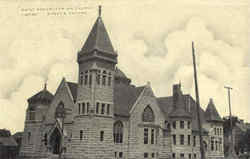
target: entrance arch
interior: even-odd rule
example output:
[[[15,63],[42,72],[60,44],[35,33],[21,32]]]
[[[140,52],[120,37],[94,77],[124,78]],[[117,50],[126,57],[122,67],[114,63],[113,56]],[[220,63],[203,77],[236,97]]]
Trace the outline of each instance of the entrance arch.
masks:
[[[55,128],[53,132],[50,137],[50,144],[52,149],[52,153],[55,154],[59,154],[60,150],[61,136],[61,134],[58,128]]]

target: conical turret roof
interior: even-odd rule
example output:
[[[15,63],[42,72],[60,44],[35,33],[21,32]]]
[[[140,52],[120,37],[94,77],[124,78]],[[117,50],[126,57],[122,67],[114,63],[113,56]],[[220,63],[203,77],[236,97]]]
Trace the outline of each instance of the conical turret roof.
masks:
[[[28,99],[28,101],[31,105],[31,103],[42,102],[50,103],[54,97],[54,95],[47,90],[46,84],[45,83],[44,89],[39,92]]]
[[[90,32],[86,41],[83,47],[82,48],[81,53],[88,53],[93,51],[94,50],[98,50],[98,51],[107,53],[111,54],[116,55],[116,52],[115,52],[110,39],[107,31],[101,17],[101,9],[99,6],[99,15],[93,27],[92,28],[91,32]]]
[[[219,114],[216,108],[212,99],[210,99],[206,110],[205,113],[205,117],[207,121],[222,121],[222,119]]]

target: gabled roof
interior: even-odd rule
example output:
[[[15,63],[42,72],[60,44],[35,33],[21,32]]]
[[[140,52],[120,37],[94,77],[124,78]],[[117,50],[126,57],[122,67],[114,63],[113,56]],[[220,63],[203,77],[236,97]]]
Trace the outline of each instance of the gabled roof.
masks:
[[[67,82],[68,85],[71,93],[74,101],[76,100],[77,96],[77,85],[78,87],[77,83],[69,82]]]
[[[129,112],[132,107],[136,101],[139,96],[142,92],[145,87],[146,86],[138,87],[137,87],[130,85],[119,84],[114,86],[114,114],[117,115],[125,116],[129,116]]]
[[[91,32],[89,34],[87,39],[82,48],[81,52],[84,53],[89,53],[93,51],[94,50],[98,50],[98,51],[107,53],[116,55],[116,53],[113,48],[112,44],[107,31],[102,20],[101,16],[99,16],[96,21],[93,27],[92,28]]]
[[[219,114],[214,104],[212,99],[210,99],[210,100],[205,113],[205,117],[207,121],[222,121],[222,119]]]
[[[191,115],[192,119],[192,130],[198,130],[197,114],[196,109],[196,104],[193,98],[189,95],[183,95],[184,99],[184,103],[186,112],[187,112]],[[173,96],[169,96],[167,97],[161,97],[157,98],[157,100],[158,104],[165,116],[166,120],[170,119],[169,118],[169,116],[174,109],[173,106]],[[204,115],[205,112],[204,111],[201,107],[200,109],[201,123],[203,123],[205,122]]]

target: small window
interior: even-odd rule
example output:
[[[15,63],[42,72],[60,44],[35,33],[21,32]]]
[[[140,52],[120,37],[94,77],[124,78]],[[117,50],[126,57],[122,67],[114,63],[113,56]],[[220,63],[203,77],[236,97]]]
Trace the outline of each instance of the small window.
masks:
[[[144,144],[148,144],[148,128],[144,128]]]
[[[189,121],[188,121],[188,128],[189,130],[191,126],[191,122]]]
[[[176,135],[174,133],[173,138],[173,144],[176,145]]]
[[[85,75],[84,84],[87,85],[88,83],[88,75]]]
[[[82,103],[82,114],[85,114],[85,103]]]
[[[113,130],[114,143],[122,143],[123,141],[123,125],[121,121],[118,121],[114,123]]]
[[[81,112],[81,103],[78,103],[78,114],[82,113]]]
[[[144,110],[143,114],[143,118],[142,121],[145,122],[154,122],[154,114],[152,108],[148,105]]]
[[[188,135],[188,145],[191,145],[191,137],[192,136]]]
[[[110,75],[108,78],[108,86],[111,86],[111,82],[112,78]]]
[[[83,72],[81,72],[80,75],[80,81],[79,79],[81,86],[83,83]]]
[[[184,145],[184,135],[180,135],[180,145]]]
[[[183,129],[184,129],[184,121],[180,121],[180,128]]]
[[[172,158],[175,159],[176,156],[174,152],[172,155]]]
[[[91,87],[92,83],[92,74],[90,74],[89,77],[89,84]]]
[[[28,143],[32,142],[31,141],[31,132],[28,132]]]
[[[192,155],[190,153],[189,155],[189,159],[191,159]]]
[[[99,114],[99,102],[97,102],[96,105],[96,114]]]
[[[115,159],[117,156],[117,152],[115,152]]]
[[[46,147],[48,139],[47,138],[47,133],[45,133],[44,136],[44,144]]]
[[[83,136],[83,130],[80,130],[80,140],[82,140]]]
[[[175,128],[176,130],[176,121],[173,121],[173,126],[172,124],[174,130]]]
[[[102,103],[101,112],[101,114],[104,114],[105,109],[105,105],[106,104]]]
[[[155,134],[154,136],[155,132],[153,128],[151,131],[151,144],[154,144]]]
[[[196,144],[196,136],[193,136],[193,145],[195,148]]]
[[[214,135],[216,135],[216,128],[214,128]]]
[[[194,155],[194,159],[196,159],[197,155],[195,153]]]
[[[106,77],[107,79],[106,71],[103,71],[102,81],[102,85],[104,85],[105,87],[106,83]]]
[[[123,152],[119,152],[119,158],[122,158],[123,156]]]
[[[87,113],[89,113],[89,109],[90,105],[88,101],[87,103]]]
[[[155,153],[152,153],[152,158],[155,158]]]
[[[110,113],[110,104],[107,104],[107,115],[111,114]]]
[[[144,153],[144,158],[148,158],[148,153]]]
[[[100,141],[104,141],[104,131],[101,131],[100,134]]]
[[[182,152],[180,155],[181,158],[184,158],[184,154]]]

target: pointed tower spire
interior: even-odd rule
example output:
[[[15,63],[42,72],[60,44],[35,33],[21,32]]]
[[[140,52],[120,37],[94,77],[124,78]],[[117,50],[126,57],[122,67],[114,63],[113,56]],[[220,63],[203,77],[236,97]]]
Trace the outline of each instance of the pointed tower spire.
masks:
[[[78,54],[78,61],[82,61],[81,60],[80,58],[86,55],[88,59],[91,58],[100,58],[111,61],[111,62],[116,63],[117,63],[117,53],[115,52],[113,47],[109,36],[104,24],[101,16],[102,8],[100,5],[98,11],[98,16],[89,34],[87,39],[84,44],[81,50]]]
[[[101,17],[102,6],[100,4],[99,6],[99,10],[98,14],[99,12],[99,17]]]
[[[44,85],[44,90],[47,90],[47,82],[45,82]]]

